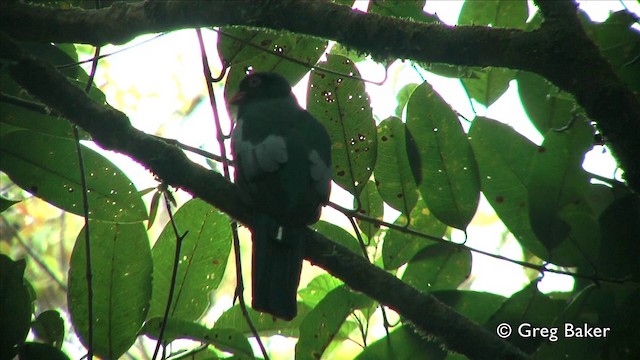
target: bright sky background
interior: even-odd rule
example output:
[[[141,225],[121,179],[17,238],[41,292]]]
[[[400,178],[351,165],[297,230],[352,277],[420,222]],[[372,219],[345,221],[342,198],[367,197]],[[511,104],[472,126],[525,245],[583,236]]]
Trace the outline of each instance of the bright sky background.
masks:
[[[171,33],[102,60],[98,69],[96,83],[105,93],[110,104],[126,113],[136,127],[146,132],[177,139],[187,144],[218,153],[214,125],[202,73],[202,66],[197,38],[194,30],[183,30]],[[521,289],[528,281],[522,268],[513,264],[474,254],[470,289],[491,292],[507,296]],[[468,230],[468,246],[517,259],[523,258],[520,246],[511,235],[503,242],[504,227],[485,200],[483,200],[479,211]],[[395,94],[405,83],[421,83],[420,75],[406,63],[397,62],[389,68],[389,80],[382,86],[367,84],[366,88],[371,100],[375,117],[380,121],[393,114],[396,106]],[[478,114],[499,120],[510,125],[539,145],[543,137],[533,128],[519,103],[516,84],[512,81],[510,88],[497,102],[487,109],[477,104],[475,108]],[[422,72],[426,79],[453,108],[469,119],[475,117],[458,79],[449,79]],[[640,15],[640,5],[635,1],[610,1],[581,1],[580,6],[596,21],[606,20],[609,12],[623,9],[623,5]],[[139,189],[155,187],[156,183],[142,167],[121,155],[111,153],[107,155],[130,175]],[[615,162],[600,146],[588,155],[585,166],[588,170],[607,177],[614,176]],[[440,1],[430,0],[425,7],[426,12],[435,13],[447,24],[455,24],[463,1]],[[542,291],[569,289],[573,286],[573,279],[567,276],[547,274],[539,286]],[[203,30],[214,77],[219,73],[220,65],[216,51],[216,32]],[[384,78],[384,67],[369,61],[357,64],[362,77],[376,81]],[[345,206],[351,206],[352,200],[345,191],[334,185],[331,200]],[[349,222],[340,214],[325,211],[323,218],[350,230]],[[121,47],[107,46],[102,49],[103,55],[155,37],[147,34]],[[216,92],[223,124],[229,124],[222,98],[222,87],[217,87]],[[306,77],[294,90],[304,107]],[[386,220],[393,221],[398,213],[386,208]],[[462,231],[455,231],[454,241],[463,241]],[[204,159],[192,155],[193,160],[204,164]],[[219,304],[226,306],[231,305],[231,298]],[[301,287],[310,279],[306,276]],[[189,198],[182,194],[182,200]],[[228,133],[228,125],[223,129]]]

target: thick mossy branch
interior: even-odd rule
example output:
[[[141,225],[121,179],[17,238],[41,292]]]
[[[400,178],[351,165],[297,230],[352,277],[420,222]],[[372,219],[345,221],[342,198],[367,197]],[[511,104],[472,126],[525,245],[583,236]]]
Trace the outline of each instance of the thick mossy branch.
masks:
[[[168,184],[178,187],[222,210],[244,224],[251,219],[251,209],[243,203],[239,190],[222,176],[191,162],[178,147],[166,143],[132,127],[126,115],[108,105],[97,104],[80,89],[67,81],[65,77],[52,66],[25,54],[6,34],[0,33],[0,52],[12,61],[10,72],[15,81],[45,104],[87,131],[101,147],[122,153],[139,162]],[[309,230],[306,235],[307,244],[305,256],[310,262],[321,267],[342,280],[353,289],[364,293],[398,312],[407,320],[414,324],[420,332],[438,337],[448,349],[464,354],[473,359],[527,359],[526,355],[509,343],[490,333],[484,328],[461,315],[432,296],[419,291],[320,234]]]

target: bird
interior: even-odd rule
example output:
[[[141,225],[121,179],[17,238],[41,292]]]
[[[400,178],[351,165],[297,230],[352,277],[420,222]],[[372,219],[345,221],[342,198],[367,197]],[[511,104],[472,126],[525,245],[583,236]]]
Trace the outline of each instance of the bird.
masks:
[[[297,316],[297,303],[296,299],[304,253],[304,229],[319,220],[322,206],[328,202],[331,189],[331,142],[329,134],[322,124],[299,105],[287,80],[281,75],[270,72],[254,72],[242,79],[237,92],[229,101],[229,106],[235,125],[231,135],[231,151],[235,164],[235,181],[247,203],[253,210],[253,215],[247,224],[252,234],[252,308],[288,321]]]

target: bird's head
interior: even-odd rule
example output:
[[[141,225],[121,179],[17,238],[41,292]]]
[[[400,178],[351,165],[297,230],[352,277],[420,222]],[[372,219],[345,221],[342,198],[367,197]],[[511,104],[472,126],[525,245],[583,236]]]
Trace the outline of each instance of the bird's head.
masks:
[[[240,82],[238,92],[230,99],[230,104],[238,106],[248,101],[255,101],[279,98],[285,98],[293,96],[290,85],[286,79],[279,74],[268,72],[257,72],[248,75]]]

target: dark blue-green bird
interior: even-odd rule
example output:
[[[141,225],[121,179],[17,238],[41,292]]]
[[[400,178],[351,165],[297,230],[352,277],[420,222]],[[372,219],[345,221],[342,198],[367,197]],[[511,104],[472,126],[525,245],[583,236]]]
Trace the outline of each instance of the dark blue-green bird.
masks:
[[[328,202],[332,170],[331,163],[331,141],[325,128],[311,115],[299,106],[286,79],[275,73],[258,72],[249,75],[240,82],[239,90],[230,102],[235,124],[231,139],[231,148],[235,163],[235,181],[246,196],[248,204],[255,210],[253,218],[249,225],[253,240],[252,263],[252,308],[290,321],[297,313],[296,293],[299,283],[304,251],[303,229],[318,220],[322,206]]]

